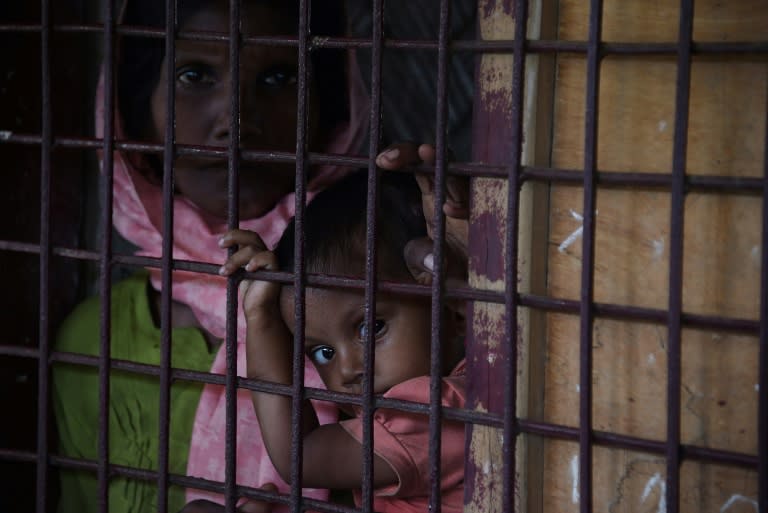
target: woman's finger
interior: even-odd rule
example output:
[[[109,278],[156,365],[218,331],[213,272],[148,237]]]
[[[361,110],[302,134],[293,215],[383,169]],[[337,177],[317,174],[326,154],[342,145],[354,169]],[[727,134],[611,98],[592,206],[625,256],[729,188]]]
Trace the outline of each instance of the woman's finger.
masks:
[[[443,210],[446,216],[457,219],[469,219],[469,202],[470,190],[468,177],[449,176],[446,181],[446,200],[443,206]]]
[[[402,142],[393,144],[379,154],[376,159],[377,166],[383,169],[390,170],[398,170],[411,165],[416,165],[423,162],[419,155],[419,145],[408,142]]]
[[[241,505],[238,509],[238,513],[270,513],[275,505],[268,502],[252,500],[248,500]],[[259,488],[263,490],[274,493],[277,492],[277,486],[272,483],[266,483]]]
[[[415,280],[419,283],[424,285],[428,285],[432,283],[434,267],[433,254],[432,256],[433,243],[429,236],[409,241],[404,248],[404,258],[408,269]]]
[[[201,499],[198,499],[187,504],[179,513],[224,513],[225,509],[223,506],[213,502]]]

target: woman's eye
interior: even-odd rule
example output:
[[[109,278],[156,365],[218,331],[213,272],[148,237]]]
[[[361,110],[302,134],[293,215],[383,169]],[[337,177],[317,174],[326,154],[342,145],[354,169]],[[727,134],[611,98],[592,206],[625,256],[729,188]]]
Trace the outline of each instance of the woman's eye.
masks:
[[[374,338],[377,338],[383,334],[386,329],[387,325],[385,321],[381,319],[376,319],[374,323]],[[368,331],[367,324],[364,322],[359,325],[359,337],[361,341],[366,340]]]
[[[263,76],[263,80],[264,84],[270,87],[278,87],[292,85],[297,82],[296,72],[274,71]]]
[[[326,346],[317,346],[319,347],[312,348],[309,353],[310,359],[315,363],[319,365],[325,365],[329,363],[335,355],[335,351],[333,348]]]
[[[191,68],[184,68],[177,72],[177,81],[181,84],[188,87],[201,86],[205,86],[213,84],[215,80],[212,73],[204,69],[197,67],[193,67]]]

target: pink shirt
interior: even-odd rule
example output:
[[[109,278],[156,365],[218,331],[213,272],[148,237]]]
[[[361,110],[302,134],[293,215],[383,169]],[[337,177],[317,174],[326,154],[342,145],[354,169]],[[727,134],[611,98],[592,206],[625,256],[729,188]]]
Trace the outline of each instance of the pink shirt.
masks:
[[[429,452],[429,419],[426,415],[380,408],[373,415],[374,452],[389,463],[398,476],[398,484],[375,490],[374,509],[378,512],[428,512],[430,491]],[[463,494],[465,427],[462,422],[443,420],[441,432],[441,508],[445,513],[461,512],[463,508]],[[450,374],[442,379],[442,406],[460,408],[465,404],[465,363],[463,359]],[[384,394],[384,398],[399,399],[429,404],[429,376],[423,376],[406,381],[393,387]],[[358,417],[341,422],[342,427],[354,438],[362,443],[363,418]],[[355,494],[356,504],[360,501],[359,490]]]

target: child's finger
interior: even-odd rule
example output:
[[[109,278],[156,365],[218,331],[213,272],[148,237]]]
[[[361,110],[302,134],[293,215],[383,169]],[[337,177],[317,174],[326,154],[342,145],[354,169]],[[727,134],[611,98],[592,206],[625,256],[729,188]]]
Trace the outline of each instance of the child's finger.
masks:
[[[252,281],[250,280],[243,280],[239,283],[238,288],[238,297],[239,295],[241,302],[246,297],[248,290],[252,283]]]
[[[219,274],[225,276],[230,275],[242,267],[246,267],[247,271],[253,269],[247,269],[247,265],[254,256],[260,253],[267,252],[255,246],[246,245],[231,255],[219,270]]]
[[[244,266],[245,270],[252,272],[259,270],[277,270],[276,259],[274,253],[267,251],[260,251],[251,256],[251,257]]]
[[[254,246],[263,250],[267,249],[265,244],[257,233],[249,230],[233,229],[224,234],[219,240],[219,246],[223,248],[228,248],[236,245],[239,246]]]

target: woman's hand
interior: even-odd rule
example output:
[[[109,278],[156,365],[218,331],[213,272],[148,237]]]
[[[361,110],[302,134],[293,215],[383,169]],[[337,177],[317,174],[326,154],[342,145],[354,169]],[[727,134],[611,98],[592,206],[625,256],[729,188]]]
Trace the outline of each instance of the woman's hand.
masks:
[[[446,176],[446,197],[442,209],[446,217],[447,275],[450,279],[457,279],[462,281],[466,279],[468,253],[469,183],[468,177]],[[432,251],[435,227],[435,202],[434,175],[416,173],[415,177],[422,193],[422,206],[427,225],[429,238],[412,240],[405,248],[405,260],[415,279],[424,284],[431,283],[434,267]],[[435,148],[430,144],[396,143],[377,155],[376,163],[381,169],[396,170],[423,163],[435,164]]]
[[[200,499],[189,503],[178,513],[225,513],[225,506],[209,501]],[[268,502],[249,500],[239,506],[236,510],[237,513],[270,513],[274,505]],[[268,483],[259,488],[271,492],[277,492],[277,487],[272,483]]]

